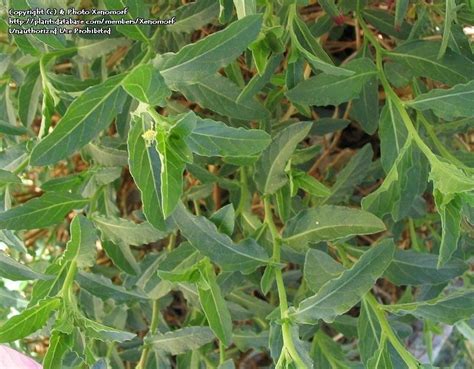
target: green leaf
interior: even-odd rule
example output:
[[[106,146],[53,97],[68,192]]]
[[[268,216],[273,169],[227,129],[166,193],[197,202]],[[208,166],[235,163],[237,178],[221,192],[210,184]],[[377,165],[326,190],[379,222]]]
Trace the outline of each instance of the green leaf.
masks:
[[[407,42],[387,53],[388,57],[400,64],[409,72],[414,76],[418,76],[427,77],[446,84],[451,85],[468,82],[474,78],[474,63],[466,57],[448,50],[442,58],[438,59],[438,54],[440,47],[440,43],[431,41],[419,40]]]
[[[135,117],[132,122],[128,137],[127,143],[129,152],[129,160],[130,172],[136,184],[140,191],[143,205],[143,211],[149,223],[158,229],[164,231],[166,228],[161,203],[161,161],[158,153],[154,146],[148,146],[142,135],[147,129],[147,126],[144,117]]]
[[[183,174],[185,167],[185,163],[172,147],[166,134],[163,130],[157,133],[157,149],[159,153],[161,164],[161,201],[163,212],[163,216],[166,218],[173,212],[181,197],[183,190]],[[184,141],[180,139],[179,145],[186,145]]]
[[[146,300],[146,296],[142,292],[128,291],[123,287],[118,285],[114,285],[110,280],[100,275],[79,271],[76,277],[76,280],[83,289],[100,298],[105,300],[110,298],[119,303],[123,303],[133,301],[137,301]]]
[[[23,280],[49,280],[55,277],[50,276],[40,273],[36,272],[32,270],[26,266],[20,263],[8,256],[4,253],[0,251],[0,276],[7,279],[16,281]]]
[[[232,204],[228,204],[215,212],[209,219],[211,221],[216,225],[218,231],[227,234],[228,236],[232,236],[234,230],[235,222],[235,213],[234,208]]]
[[[241,120],[252,120],[263,119],[267,117],[268,113],[262,105],[253,99],[248,99],[244,101],[238,100],[238,98],[242,92],[238,86],[234,84],[231,80],[220,75],[212,74],[199,81],[188,84],[179,84],[177,88],[188,100],[196,102],[203,107],[211,110],[221,115]]]
[[[291,174],[293,186],[295,187],[295,192],[299,188],[303,189],[303,190],[312,195],[318,197],[326,197],[331,195],[331,190],[324,185],[318,181],[312,176],[304,172],[296,170],[292,170]]]
[[[128,245],[139,246],[159,241],[165,238],[167,234],[156,229],[147,222],[135,223],[127,219],[110,216],[106,216],[98,214],[94,214],[93,220],[102,233],[103,237],[116,243],[123,242]]]
[[[377,71],[372,61],[367,58],[359,58],[351,61],[343,67],[347,70],[355,73],[349,76],[338,76],[321,74],[306,80],[300,83],[294,88],[288,91],[286,95],[292,102],[300,104],[321,106],[332,105],[338,105],[342,103],[358,97],[364,85],[372,78],[377,75]]]
[[[168,86],[175,88],[177,84],[191,84],[199,81],[214,73],[220,68],[228,64],[239,56],[245,49],[257,36],[260,30],[262,19],[260,15],[252,15],[232,23],[224,30],[214,33],[209,36],[194,43],[181,48],[178,53],[168,53],[158,56],[154,61],[154,66],[158,68],[165,80]]]
[[[137,18],[141,18],[145,19],[149,18],[146,5],[138,0],[110,0],[103,4],[108,10],[122,10],[126,7],[126,13],[121,15],[112,15],[111,18],[117,20],[124,19],[129,21],[133,21]],[[139,25],[139,23],[132,23],[130,24],[116,26],[117,30],[126,36],[133,39],[147,43],[151,40],[148,36],[149,25]]]
[[[406,16],[409,4],[409,0],[396,0],[395,21],[395,27],[401,28],[400,27],[404,21],[405,16]]]
[[[325,368],[330,369],[347,369],[352,368],[347,361],[341,347],[329,337],[320,329],[316,334],[313,339],[315,343],[312,348],[312,351],[311,355],[314,361],[315,367],[321,369]]]
[[[317,294],[303,300],[300,304],[298,308],[291,316],[301,323],[312,324],[321,319],[327,322],[332,322],[338,316],[349,310],[353,306],[357,303],[383,273],[390,263],[392,259],[394,251],[394,246],[392,241],[388,241],[380,244],[366,251],[358,261],[354,264],[352,268],[343,272],[337,279],[333,279],[329,281],[319,290]]]
[[[390,214],[395,221],[400,220],[408,215],[414,203],[415,199],[423,193],[426,187],[427,177],[427,166],[426,159],[417,147],[410,140],[405,143],[383,183],[378,189],[362,199],[362,208],[381,217]]]
[[[338,173],[335,184],[331,188],[332,193],[327,200],[328,203],[339,203],[345,200],[353,194],[354,188],[366,178],[374,154],[370,144],[366,144],[352,157],[347,165]]]
[[[325,241],[333,241],[357,235],[377,233],[385,230],[385,225],[381,220],[371,213],[357,209],[339,206],[324,205],[317,208],[307,209],[303,210],[287,222],[283,232],[283,241],[299,249],[303,249],[310,243]]]
[[[199,29],[209,23],[219,15],[219,3],[214,0],[202,0],[194,2],[188,3],[181,6],[174,12],[176,19],[175,23],[167,27],[171,32],[183,32],[188,33],[193,31]]]
[[[163,334],[159,333],[149,338],[147,342],[153,344],[156,349],[162,351],[169,353],[172,355],[178,355],[190,350],[196,350],[208,343],[213,341],[215,337],[212,331],[209,327],[201,326],[196,326],[192,327],[186,327],[176,330],[167,332]]]
[[[397,313],[404,314],[410,314],[422,319],[428,319],[434,321],[452,325],[459,321],[471,318],[474,314],[474,292],[469,290],[456,292],[450,295],[437,298],[431,300],[404,304],[390,305],[383,305],[384,309]]]
[[[440,268],[437,267],[438,256],[436,255],[412,251],[413,250],[397,250],[395,254],[392,262],[386,270],[383,276],[396,285],[434,285],[446,282],[464,273],[467,269],[467,264],[458,259],[454,259],[446,263]]]
[[[61,305],[61,298],[52,298],[40,301],[37,305],[24,310],[19,314],[11,318],[4,324],[0,328],[0,343],[11,342],[23,338],[33,333],[44,326],[53,312]]]
[[[312,122],[300,122],[291,125],[284,129],[273,139],[271,144],[263,151],[259,159],[255,165],[255,180],[258,190],[263,194],[273,194],[287,182],[288,178],[285,172],[285,168],[289,159],[295,150],[298,143],[306,137],[311,127]]]
[[[400,156],[402,149],[408,136],[408,133],[399,112],[394,105],[391,99],[388,98],[381,112],[380,117],[379,130],[378,132],[380,140],[381,160],[381,164],[387,174],[390,171],[398,156]]]
[[[201,216],[193,216],[182,204],[178,204],[175,212],[173,218],[182,233],[197,250],[221,266],[226,270],[238,270],[244,272],[250,272],[254,270],[259,266],[268,263],[268,257],[264,249],[259,246],[254,239],[247,239],[236,245],[225,233],[220,233],[212,222]]]
[[[22,135],[27,133],[27,129],[21,126],[16,126],[12,125],[9,123],[2,120],[0,120],[0,133],[7,135]]]
[[[157,69],[149,64],[141,65],[133,69],[125,78],[122,83],[123,88],[133,97],[140,101],[150,105],[156,105],[163,104],[165,99],[170,96],[171,92],[166,85],[163,78]]]
[[[448,162],[438,157],[437,159],[430,159],[431,169],[429,178],[433,183],[435,188],[445,195],[452,195],[474,191],[474,178],[466,174],[463,170]]]
[[[91,267],[95,264],[96,258],[96,249],[97,233],[95,228],[89,219],[88,219],[82,215],[76,215],[72,221],[70,227],[70,241],[66,244],[66,249],[63,255],[63,261],[74,261],[79,268],[84,268]]]
[[[42,82],[40,74],[40,68],[39,63],[35,63],[29,67],[24,80],[19,89],[18,98],[18,110],[20,119],[24,126],[27,127],[32,123],[38,111],[38,104],[41,93],[42,86]]]
[[[297,15],[293,15],[291,24],[289,23],[290,28],[289,29],[292,43],[299,52],[301,52],[315,70],[320,70],[327,74],[339,76],[349,76],[354,74],[353,71],[338,67],[335,66],[333,62],[316,40],[307,26]]]
[[[9,247],[13,248],[19,252],[27,253],[27,250],[23,242],[12,232],[8,230],[0,230],[0,241],[4,243]]]
[[[250,156],[257,155],[268,146],[271,140],[270,136],[265,131],[254,129],[235,128],[230,127],[223,123],[209,119],[200,119],[199,117],[196,127],[186,139],[186,142],[192,151],[197,154],[203,156],[216,156],[229,157]]]
[[[17,176],[11,172],[6,170],[0,169],[0,185],[5,184],[18,183],[22,183],[21,179]]]
[[[64,368],[63,363],[63,359],[66,354],[70,349],[72,345],[72,336],[61,332],[57,330],[54,330],[50,338],[49,343],[48,350],[43,360],[43,369],[60,369]]]
[[[412,101],[407,103],[411,107],[422,111],[431,110],[438,116],[446,120],[452,120],[459,117],[474,117],[474,108],[472,102],[474,99],[474,80],[466,84],[460,84],[456,85],[450,89],[434,89],[426,93],[419,95]]]
[[[304,278],[311,291],[315,293],[319,291],[324,284],[330,280],[338,277],[345,269],[343,266],[326,253],[316,249],[309,249],[306,254],[304,266]]]
[[[134,275],[140,275],[140,267],[137,262],[131,250],[129,245],[122,241],[118,241],[114,243],[108,240],[102,241],[102,246],[106,254],[119,269],[129,274]]]
[[[411,26],[407,22],[403,21],[398,28],[395,26],[396,20],[395,16],[384,10],[377,8],[372,8],[368,9],[366,8],[363,12],[363,17],[372,25],[381,32],[388,35],[398,39],[404,40],[408,38],[411,30]]]
[[[125,75],[120,75],[111,77],[101,84],[87,89],[76,99],[69,106],[66,112],[52,132],[42,140],[33,148],[30,161],[31,165],[45,165],[52,164],[70,155],[88,143],[104,129],[108,127],[113,119],[120,110],[125,101],[126,94],[123,91],[120,86]]]
[[[87,204],[89,200],[84,199],[79,196],[67,193],[52,192],[44,194],[40,197],[30,200],[24,204],[11,209],[0,214],[0,228],[13,230],[43,228],[60,222],[69,211],[76,208],[80,208]]]
[[[89,337],[106,342],[111,342],[109,341],[118,342],[123,342],[131,340],[136,336],[136,334],[110,327],[84,317],[81,317],[80,322]]]
[[[104,166],[120,166],[122,167],[128,165],[128,159],[127,152],[123,150],[119,150],[114,148],[102,145],[98,145],[90,143],[84,147],[83,152],[91,156],[95,163]]]
[[[393,365],[389,350],[388,349],[388,345],[385,339],[381,340],[379,348],[375,352],[371,359],[368,360],[367,365],[367,369],[393,369]]]
[[[215,273],[212,264],[208,261],[200,266],[199,271],[201,275],[201,280],[198,284],[198,292],[200,302],[210,327],[215,334],[224,345],[228,347],[231,343],[232,335],[232,321],[231,316],[221,291],[217,283]]]
[[[462,214],[461,215],[462,205],[460,197],[456,195],[454,196],[446,196],[435,188],[434,197],[438,212],[441,218],[442,230],[441,242],[439,252],[438,268],[445,265],[451,258],[457,248],[460,235]]]
[[[379,117],[378,86],[379,88],[377,77],[371,77],[364,85],[361,91],[359,98],[353,101],[353,102],[350,114],[354,119],[358,121],[364,131],[370,135],[374,133],[378,127],[379,123]]]
[[[447,49],[451,33],[451,27],[455,20],[457,21],[456,13],[457,9],[455,0],[446,0],[444,23],[442,40],[438,55],[438,59],[443,57]]]

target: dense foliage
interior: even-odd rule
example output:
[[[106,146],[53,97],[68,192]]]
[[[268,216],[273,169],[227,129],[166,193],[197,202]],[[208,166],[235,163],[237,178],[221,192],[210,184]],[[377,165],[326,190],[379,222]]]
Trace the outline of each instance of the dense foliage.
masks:
[[[0,186],[1,196],[0,229],[0,341],[29,353],[47,369],[66,368],[242,368],[265,367],[309,369],[470,367],[474,361],[474,295],[472,270],[474,209],[474,165],[472,128],[474,121],[474,55],[468,26],[474,23],[473,0],[420,1],[292,0],[103,1],[15,0],[8,4],[18,10],[38,7],[120,9],[128,6],[128,19],[175,19],[173,25],[116,25],[110,34],[8,34],[7,9],[1,24],[0,89]],[[454,339],[455,354],[442,361],[437,340]]]

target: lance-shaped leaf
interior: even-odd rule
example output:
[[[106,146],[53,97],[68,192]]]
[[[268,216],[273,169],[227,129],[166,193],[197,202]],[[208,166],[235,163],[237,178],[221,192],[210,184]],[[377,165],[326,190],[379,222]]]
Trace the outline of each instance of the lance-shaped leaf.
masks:
[[[202,0],[194,2],[188,3],[181,6],[175,11],[176,21],[175,23],[167,27],[171,32],[183,32],[188,33],[193,31],[199,29],[209,23],[219,15],[219,3],[213,0]]]
[[[198,292],[200,302],[210,327],[215,334],[224,345],[229,346],[232,338],[232,321],[230,313],[221,291],[217,283],[214,268],[207,258],[201,265],[199,272],[201,276],[201,280],[198,284]]]
[[[238,57],[257,36],[260,30],[262,19],[260,15],[253,15],[244,18],[233,23],[224,30],[215,33],[193,44],[188,45],[180,49],[176,54],[172,53],[167,53],[159,56],[154,60],[154,64],[161,73],[168,85],[173,88],[178,84],[191,84],[200,80],[215,72],[221,67],[225,66]]]
[[[414,76],[420,76],[427,77],[446,84],[453,85],[461,83],[467,83],[474,78],[474,62],[467,58],[448,49],[443,57],[438,59],[438,55],[440,48],[440,42],[427,41],[423,40],[414,40],[416,41],[407,42],[396,48],[392,51],[388,52],[389,59],[401,64],[406,70]]]
[[[391,213],[392,218],[397,221],[408,215],[416,198],[423,193],[426,187],[428,172],[428,166],[425,158],[418,148],[409,139],[402,148],[391,169],[388,173],[382,185],[375,191],[362,199],[362,205],[363,209],[371,212],[381,217]]]
[[[16,175],[11,172],[6,170],[0,169],[0,185],[14,183],[21,183],[21,179]]]
[[[370,134],[374,133],[378,126],[379,120],[378,83],[377,76],[372,76],[363,86],[358,99],[354,100],[350,113],[351,117],[358,121],[364,131]]]
[[[268,116],[268,111],[259,103],[253,99],[247,99],[244,101],[238,99],[242,91],[238,86],[229,79],[217,74],[213,74],[191,84],[180,83],[177,88],[188,100],[196,102],[203,107],[211,110],[221,115],[241,120],[250,120],[263,119]]]
[[[123,287],[112,283],[112,281],[100,275],[79,271],[76,277],[77,281],[81,287],[92,294],[105,300],[109,298],[113,299],[117,302],[122,303],[134,301],[146,300],[147,297],[141,292],[129,291]]]
[[[165,132],[160,130],[157,135],[157,148],[160,156],[161,166],[161,200],[164,218],[167,218],[173,211],[180,200],[183,190],[183,174],[185,167],[185,163],[177,153],[172,148]],[[180,145],[185,145],[184,141],[180,140]]]
[[[347,63],[344,68],[355,73],[349,76],[338,76],[325,74],[321,74],[306,80],[300,83],[294,88],[288,91],[286,95],[292,102],[300,104],[321,106],[332,105],[338,105],[342,103],[358,97],[364,85],[372,78],[377,75],[377,71],[372,61],[367,58],[360,58]]]
[[[179,203],[173,215],[173,217],[178,227],[191,244],[203,254],[227,270],[238,270],[244,272],[250,272],[254,270],[259,266],[268,263],[268,256],[263,248],[253,239],[247,239],[236,245],[227,234],[220,233],[212,222],[201,216],[194,216],[183,205]]]
[[[40,273],[34,271],[10,257],[4,253],[0,251],[0,276],[7,279],[16,281],[23,280],[48,280],[54,278],[54,276],[50,276]]]
[[[346,166],[338,173],[335,184],[331,187],[332,194],[327,198],[327,202],[335,204],[345,200],[352,195],[356,186],[366,178],[368,170],[371,164],[374,153],[370,144],[366,144],[354,155]]]
[[[312,122],[300,122],[291,125],[283,130],[274,138],[272,142],[262,153],[259,159],[255,165],[256,169],[255,174],[255,180],[258,190],[264,194],[270,194],[274,193],[285,184],[288,180],[285,170],[288,161],[295,150],[299,142],[305,138],[311,128]]]
[[[435,188],[445,195],[452,195],[474,191],[474,178],[466,173],[461,169],[441,158],[439,158],[430,160],[431,168],[429,178],[433,183]]]
[[[72,335],[66,334],[61,332],[57,330],[53,330],[49,342],[48,350],[43,360],[43,367],[47,369],[59,369],[63,368],[63,360],[65,355],[72,345]]]
[[[452,325],[459,321],[471,318],[474,314],[474,292],[469,290],[454,293],[448,296],[444,296],[430,300],[405,304],[389,305],[383,305],[384,309],[396,313],[413,315],[421,319],[427,319]]]
[[[321,330],[319,330],[314,337],[315,343],[311,355],[314,361],[316,368],[324,368],[345,369],[349,369],[350,365],[346,358],[341,346],[335,342],[325,333]]]
[[[164,99],[168,97],[171,93],[171,92],[166,85],[163,78],[157,69],[149,64],[141,65],[131,71],[122,82],[124,89],[133,97],[140,101],[150,105],[157,105],[164,102]]]
[[[34,148],[32,152],[30,161],[32,165],[45,165],[52,164],[67,157],[88,143],[103,130],[108,127],[114,117],[121,109],[125,101],[126,95],[120,85],[125,75],[119,75],[108,79],[102,84],[88,88],[75,100],[71,103],[66,112],[52,132],[37,144]]]
[[[136,275],[140,274],[140,268],[136,260],[134,255],[131,250],[129,245],[122,241],[112,242],[106,239],[102,242],[102,246],[107,255],[118,268],[123,271],[127,273],[132,275]]]
[[[446,120],[452,120],[459,117],[474,117],[474,107],[472,101],[474,101],[474,80],[466,84],[460,84],[456,85],[450,89],[434,89],[418,96],[412,101],[407,103],[411,107],[422,111],[427,110],[431,110],[438,116]]]
[[[387,99],[385,105],[382,109],[380,116],[380,120],[378,133],[380,138],[381,164],[387,174],[389,172],[401,152],[408,135],[407,131],[399,112],[394,105],[391,99]]]
[[[325,205],[317,208],[307,209],[303,210],[288,221],[283,232],[283,241],[298,249],[304,249],[309,242],[332,241],[357,235],[370,234],[380,232],[386,229],[383,222],[373,214],[362,210],[339,206]]]
[[[143,3],[138,0],[110,0],[103,4],[110,10],[127,10],[124,14],[110,16],[116,20],[124,19],[128,21],[134,21],[138,18],[148,19],[149,15],[147,11],[148,7]],[[144,42],[149,42],[150,38],[148,37],[149,29],[149,25],[139,25],[139,23],[134,22],[134,23],[123,25],[117,25],[117,30],[129,38]]]
[[[110,216],[106,216],[98,214],[93,215],[93,221],[101,231],[103,236],[113,242],[123,242],[129,245],[139,246],[145,244],[147,244],[158,241],[166,237],[167,233],[159,231],[147,222],[135,223],[127,219]]]
[[[441,218],[442,230],[441,242],[439,252],[438,268],[442,266],[449,261],[456,250],[458,246],[458,243],[461,232],[461,222],[462,216],[461,212],[462,208],[462,201],[458,195],[448,195],[446,196],[438,190],[435,187],[434,196],[438,212]]]
[[[61,299],[57,298],[41,300],[37,305],[24,310],[19,314],[9,319],[5,324],[0,327],[0,343],[7,342],[11,342],[25,337],[36,331],[44,326],[51,315],[61,304]]]
[[[439,268],[437,267],[438,255],[417,252],[410,250],[397,250],[394,255],[393,261],[384,273],[384,277],[397,285],[423,285],[440,284],[448,281],[464,273],[468,267],[461,259],[454,259],[448,262]]]
[[[18,111],[20,119],[24,126],[28,127],[31,123],[37,114],[39,98],[41,94],[42,87],[39,63],[35,63],[30,67],[29,67],[24,80],[19,89],[18,98]]]
[[[208,343],[213,341],[215,337],[212,331],[209,327],[201,326],[197,326],[193,327],[187,327],[162,334],[160,333],[153,336],[146,341],[153,344],[155,348],[174,355],[178,355],[190,350],[195,350]]]
[[[121,342],[128,341],[136,337],[136,334],[110,327],[81,316],[80,323],[86,331],[88,336],[92,338],[107,342],[111,341],[116,342]]]
[[[317,294],[303,300],[296,311],[290,315],[301,323],[312,324],[321,319],[327,322],[332,322],[338,316],[344,313],[357,303],[383,273],[390,263],[392,259],[395,248],[392,240],[387,240],[372,248],[365,252],[359,260],[353,265],[351,269],[345,271],[336,279],[330,280],[321,288]]]
[[[13,230],[43,228],[60,222],[68,212],[73,209],[82,207],[87,204],[89,200],[83,198],[77,195],[66,193],[51,192],[53,193],[47,193],[40,197],[30,200],[24,204],[11,209],[0,214],[0,228]]]
[[[323,71],[325,73],[340,76],[349,76],[354,74],[353,71],[335,66],[333,62],[316,40],[315,38],[304,22],[296,15],[294,15],[291,23],[289,23],[292,43],[296,48],[308,61],[314,69]]]
[[[323,285],[330,280],[338,277],[344,272],[345,268],[339,263],[326,253],[316,249],[309,249],[306,254],[304,266],[304,278],[310,289],[314,292],[318,292]]]
[[[145,122],[143,117],[134,117],[129,133],[127,142],[129,153],[129,160],[130,172],[141,194],[143,206],[143,211],[148,221],[155,227],[161,230],[166,230],[166,225],[163,216],[161,204],[161,161],[158,153],[155,147],[147,144],[142,136],[147,129]]]
[[[64,261],[72,261],[76,263],[79,268],[91,267],[95,264],[96,256],[96,250],[97,232],[90,220],[82,215],[76,215],[71,223],[70,232],[71,237],[69,242],[67,243],[63,258]]]
[[[258,154],[267,147],[271,140],[270,136],[265,131],[254,129],[247,129],[230,127],[223,123],[209,119],[198,119],[196,127],[186,139],[187,144],[194,153],[203,156],[218,156],[227,157],[252,156]]]

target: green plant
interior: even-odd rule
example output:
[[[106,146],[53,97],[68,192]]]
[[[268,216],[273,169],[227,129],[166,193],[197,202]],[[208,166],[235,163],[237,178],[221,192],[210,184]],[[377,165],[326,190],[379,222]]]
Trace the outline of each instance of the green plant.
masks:
[[[0,284],[0,343],[22,340],[23,348],[44,347],[43,368],[243,368],[249,360],[257,367],[296,368],[433,368],[432,337],[444,325],[455,325],[464,338],[467,360],[473,360],[472,324],[474,293],[469,265],[473,252],[474,192],[472,133],[474,118],[474,57],[471,40],[462,30],[474,21],[474,4],[467,0],[426,2],[399,0],[385,8],[377,2],[343,1],[199,0],[182,6],[180,1],[50,1],[20,0],[9,4],[17,9],[51,6],[120,9],[127,7],[126,19],[176,17],[172,26],[122,25],[111,28],[111,35],[41,34],[3,36],[1,60],[0,182],[4,212],[0,212],[0,238],[9,252],[0,253],[0,277],[20,283]],[[421,322],[430,364],[421,364],[408,348],[407,338]]]

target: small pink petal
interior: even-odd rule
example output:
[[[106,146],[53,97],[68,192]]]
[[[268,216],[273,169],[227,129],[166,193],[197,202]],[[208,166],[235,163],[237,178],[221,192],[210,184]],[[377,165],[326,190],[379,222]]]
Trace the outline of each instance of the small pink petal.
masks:
[[[0,345],[0,368],[5,369],[42,369],[42,366],[32,359],[6,346]]]

